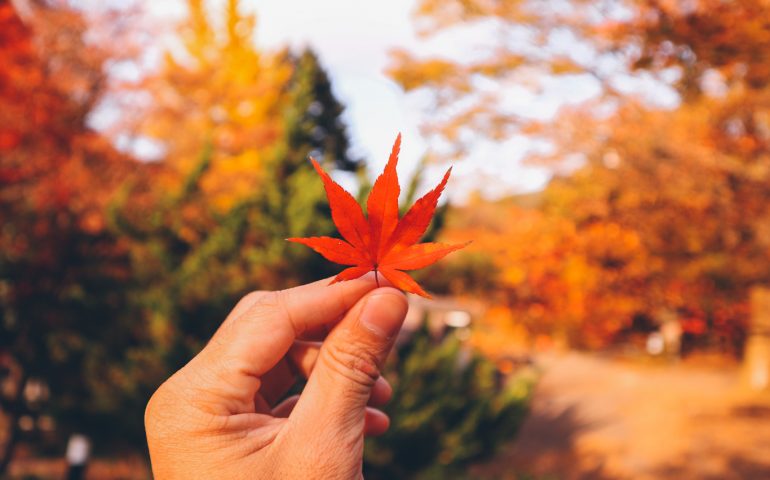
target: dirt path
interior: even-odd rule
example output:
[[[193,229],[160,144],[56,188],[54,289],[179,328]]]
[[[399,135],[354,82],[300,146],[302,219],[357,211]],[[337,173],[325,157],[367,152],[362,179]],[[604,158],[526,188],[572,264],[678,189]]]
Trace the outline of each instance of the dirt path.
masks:
[[[602,357],[571,353],[566,355],[539,358],[544,373],[535,393],[531,413],[514,444],[506,449],[490,464],[478,469],[473,473],[489,478],[513,478],[512,470],[560,480],[589,479],[690,480],[770,479],[770,397],[740,391],[737,368],[705,368],[685,364],[669,365],[641,365]]]

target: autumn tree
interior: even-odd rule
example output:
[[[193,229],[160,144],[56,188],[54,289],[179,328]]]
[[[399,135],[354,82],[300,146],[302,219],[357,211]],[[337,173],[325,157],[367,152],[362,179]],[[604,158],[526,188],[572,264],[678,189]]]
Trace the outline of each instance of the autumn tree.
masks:
[[[285,241],[286,237],[333,233],[323,189],[307,158],[312,155],[333,169],[355,171],[360,162],[350,156],[346,130],[341,118],[343,108],[332,93],[331,84],[316,55],[311,50],[267,52],[252,43],[254,23],[240,11],[236,2],[228,2],[222,11],[206,11],[199,2],[190,2],[189,19],[180,27],[182,40],[199,39],[186,47],[194,62],[178,62],[169,56],[161,71],[142,84],[156,105],[147,112],[145,135],[155,134],[153,128],[165,125],[169,130],[157,137],[164,146],[164,155],[153,164],[154,173],[135,183],[111,209],[112,225],[131,241],[135,296],[154,326],[151,332],[161,364],[156,370],[169,373],[186,362],[206,341],[241,295],[255,289],[278,289],[330,275],[333,267]],[[245,116],[243,105],[253,105],[257,109]],[[170,132],[187,123],[184,135]],[[169,98],[185,99],[183,105]]]
[[[495,139],[506,138],[527,128],[540,115],[517,106],[514,96],[546,98],[557,89],[593,79],[599,95],[616,102],[641,98],[649,99],[666,95],[666,87],[672,87],[685,102],[725,90],[749,92],[752,99],[761,100],[768,73],[764,53],[768,40],[768,30],[763,21],[767,6],[760,0],[753,0],[736,5],[715,0],[700,0],[691,3],[630,0],[617,1],[573,0],[562,2],[543,2],[528,0],[509,0],[498,2],[421,0],[415,12],[415,21],[421,35],[428,39],[473,28],[486,35],[474,35],[473,56],[462,50],[451,55],[426,56],[401,50],[394,51],[390,74],[406,91],[425,90],[433,99],[430,110],[441,109],[442,115],[426,123],[427,130],[461,149],[474,136],[486,136]],[[607,114],[607,103],[588,102]]]
[[[291,78],[293,67],[288,55],[260,50],[254,46],[255,17],[245,12],[237,0],[228,0],[211,9],[201,0],[189,0],[184,3],[188,13],[171,32],[174,42],[164,51],[162,63],[155,72],[142,79],[136,87],[141,95],[128,96],[129,100],[139,97],[148,99],[134,116],[123,120],[127,124],[120,130],[138,140],[153,142],[169,172],[159,181],[172,188],[181,186],[180,182],[196,169],[203,147],[210,148],[209,166],[201,179],[202,190],[220,211],[226,211],[265,182],[265,165],[273,147],[283,136],[281,120],[284,111],[289,105],[287,86]]]
[[[740,342],[746,291],[752,285],[767,282],[767,242],[764,226],[767,222],[767,90],[768,60],[765,53],[770,33],[764,21],[768,7],[761,1],[733,3],[705,0],[694,2],[592,2],[576,0],[565,2],[421,2],[416,15],[426,36],[470,27],[498,32],[469,58],[425,57],[397,51],[391,72],[406,90],[425,90],[432,95],[436,112],[425,128],[462,154],[479,136],[498,140],[522,133],[548,142],[551,151],[532,156],[553,166],[578,163],[580,170],[552,181],[537,208],[573,222],[577,235],[589,239],[597,226],[614,224],[635,234],[651,262],[640,294],[642,313],[653,317],[657,309],[670,308],[684,317],[698,318],[704,328],[731,332],[713,340],[723,342],[727,336],[733,350]],[[594,84],[594,96],[577,104],[567,98],[556,117],[519,108],[512,95],[546,98],[555,95],[553,87],[572,85]],[[608,239],[594,237],[597,247]]]
[[[451,258],[435,268],[428,278],[451,279],[444,287],[447,292],[459,297],[481,297],[487,299],[491,309],[474,324],[474,343],[491,357],[520,354],[523,348],[541,335],[578,347],[599,347],[605,345],[627,326],[626,320],[646,307],[644,293],[652,266],[636,232],[611,222],[597,222],[580,229],[570,218],[529,207],[520,199],[505,199],[495,202],[486,202],[476,199],[465,206],[455,207],[441,236],[448,241],[466,237],[474,239],[466,254]]]
[[[730,350],[739,351],[746,319],[747,289],[770,281],[766,273],[770,260],[767,255],[768,185],[767,90],[768,59],[762,54],[770,36],[770,31],[761,20],[769,11],[762,2],[744,2],[737,6],[707,1],[688,6],[660,3],[638,5],[638,15],[627,21],[606,26],[605,37],[616,46],[636,43],[637,47],[627,58],[631,71],[649,72],[661,79],[675,71],[676,75],[669,83],[679,94],[679,104],[671,111],[661,111],[636,102],[628,102],[608,118],[595,118],[590,125],[603,134],[590,139],[575,126],[589,117],[587,108],[567,113],[555,130],[561,149],[572,148],[585,153],[586,165],[582,175],[606,187],[574,205],[599,204],[604,211],[583,212],[595,218],[612,218],[638,231],[646,247],[665,267],[656,274],[653,296],[659,305],[676,310],[700,322],[696,329],[714,332],[710,340]]]
[[[470,40],[455,51],[429,55],[398,49],[393,52],[388,74],[407,92],[420,91],[428,101],[423,103],[431,114],[423,123],[423,131],[450,156],[462,156],[468,153],[480,136],[499,142],[521,133],[534,121],[542,117],[542,112],[533,111],[534,100],[546,98],[581,75],[602,79],[609,73],[598,67],[604,48],[593,41],[593,31],[605,21],[624,11],[619,3],[611,1],[577,0],[562,2],[543,2],[535,0],[506,0],[497,2],[454,0],[447,1],[421,0],[414,12],[415,24],[422,39],[440,41],[451,35],[457,35]],[[602,82],[611,91],[612,84]]]
[[[123,405],[115,401],[124,385],[127,350],[140,339],[135,335],[137,327],[128,316],[127,301],[120,288],[130,273],[125,247],[107,230],[104,207],[117,185],[135,170],[136,163],[115,151],[111,144],[88,126],[88,119],[104,92],[105,80],[103,68],[105,53],[86,41],[87,24],[79,13],[64,7],[27,2],[23,20],[10,2],[1,1],[0,10],[0,134],[0,359],[3,369],[2,408],[9,431],[4,435],[0,471],[6,468],[20,434],[19,420],[22,416],[35,422],[45,415],[52,417],[59,432],[91,430],[117,411]]]
[[[753,285],[767,282],[767,237],[763,229],[767,219],[767,197],[762,186],[767,182],[760,169],[747,170],[744,159],[713,148],[713,130],[703,124],[713,113],[707,99],[702,103],[685,105],[674,112],[658,112],[629,107],[617,115],[607,137],[597,141],[584,142],[574,141],[586,154],[586,165],[569,177],[555,180],[547,190],[546,208],[559,213],[584,227],[609,221],[616,222],[637,233],[645,250],[654,261],[649,265],[647,285],[643,293],[648,305],[644,312],[653,316],[656,309],[669,309],[699,320],[698,330],[714,327],[716,336],[712,339],[730,351],[740,351],[741,331],[745,325],[745,300],[748,289]]]

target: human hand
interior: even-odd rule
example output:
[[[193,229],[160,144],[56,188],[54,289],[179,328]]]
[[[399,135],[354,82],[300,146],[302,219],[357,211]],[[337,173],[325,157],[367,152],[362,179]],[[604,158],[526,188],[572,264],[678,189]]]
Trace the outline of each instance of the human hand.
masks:
[[[388,416],[373,407],[386,403],[393,391],[379,373],[408,309],[404,294],[394,288],[377,288],[371,276],[355,280],[331,285],[327,280],[278,292],[253,292],[240,301],[203,350],[156,391],[146,408],[145,423],[153,471],[156,479],[315,479],[357,479],[362,477],[364,434],[382,434],[389,426]],[[295,382],[295,373],[309,377],[302,394],[275,404]],[[306,340],[321,337],[329,331],[322,343]]]

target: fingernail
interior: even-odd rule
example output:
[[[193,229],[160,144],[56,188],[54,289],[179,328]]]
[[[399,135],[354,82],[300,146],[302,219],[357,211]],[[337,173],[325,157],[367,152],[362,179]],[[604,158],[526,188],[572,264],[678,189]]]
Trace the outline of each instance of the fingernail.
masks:
[[[367,298],[359,318],[361,325],[371,331],[376,335],[385,339],[390,339],[398,333],[403,322],[408,308],[406,300],[403,294],[399,292],[394,291],[386,293],[374,293]]]

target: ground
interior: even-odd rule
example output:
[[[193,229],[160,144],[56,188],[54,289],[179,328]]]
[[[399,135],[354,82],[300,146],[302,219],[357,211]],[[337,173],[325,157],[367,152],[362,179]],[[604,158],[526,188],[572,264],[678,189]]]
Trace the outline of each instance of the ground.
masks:
[[[531,413],[515,441],[490,463],[473,469],[473,476],[488,478],[515,478],[510,471],[531,473],[535,478],[566,480],[588,479],[687,480],[770,479],[770,396],[748,391],[741,386],[739,365],[711,364],[703,361],[671,362],[639,362],[607,355],[571,353],[539,357],[537,362],[544,373],[534,395]]]
[[[515,472],[531,473],[536,480],[674,480],[749,480],[770,479],[770,394],[756,394],[741,388],[739,366],[720,361],[650,362],[597,354],[570,353],[537,357],[536,363],[542,374],[534,396],[530,414],[516,439],[491,462],[471,469],[470,478],[487,479],[515,479]],[[89,479],[148,478],[149,473],[140,458],[117,461],[98,461],[91,467]],[[13,465],[14,474],[36,473],[43,478],[62,478],[65,466],[62,460],[42,461],[21,456]]]

